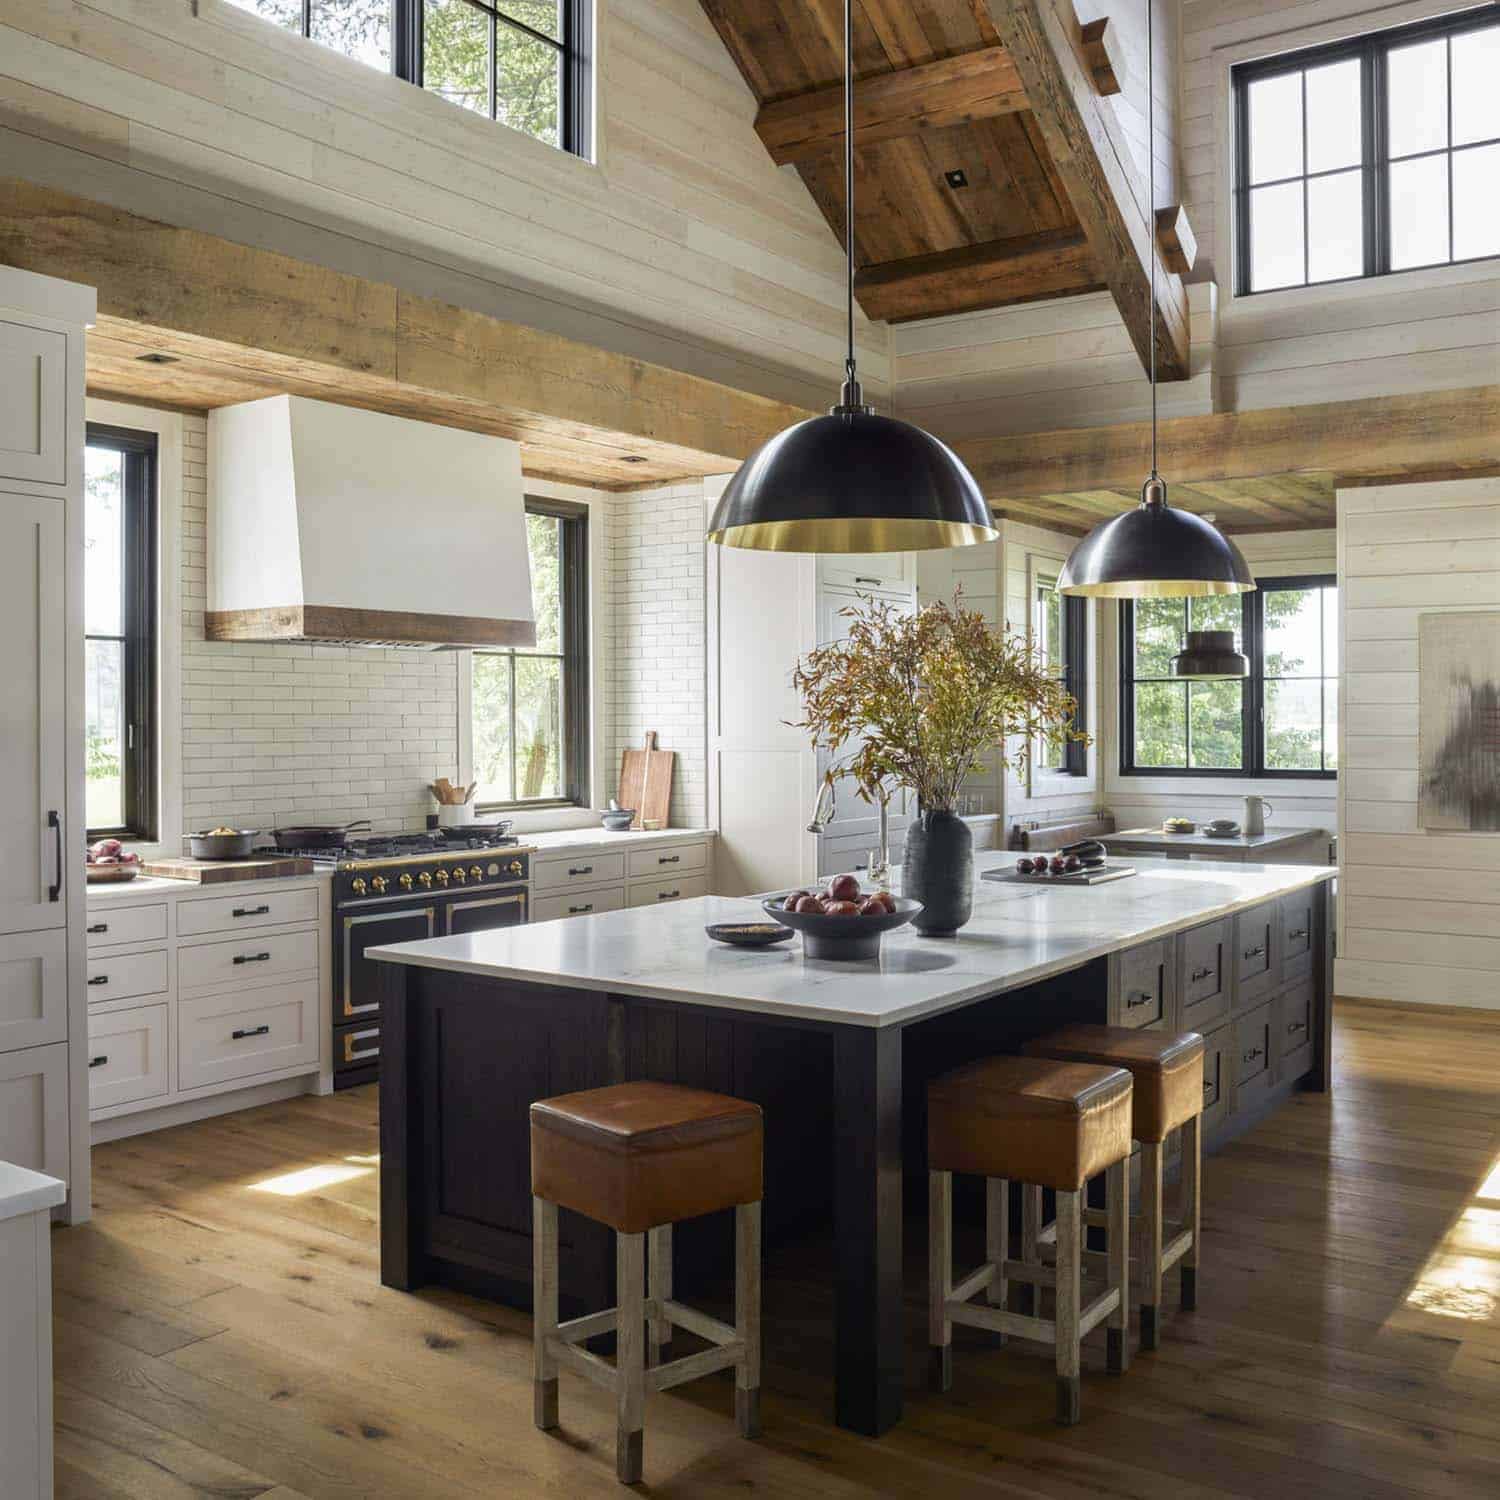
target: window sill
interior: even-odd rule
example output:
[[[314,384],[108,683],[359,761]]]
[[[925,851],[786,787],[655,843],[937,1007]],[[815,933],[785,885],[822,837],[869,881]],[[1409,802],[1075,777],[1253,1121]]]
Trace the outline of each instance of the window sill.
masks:
[[[1370,297],[1412,293],[1495,279],[1500,273],[1500,257],[1486,257],[1459,262],[1337,281],[1251,292],[1231,291],[1231,295],[1221,302],[1221,320],[1232,316],[1236,307],[1241,306],[1259,313],[1294,311],[1318,304],[1339,304]]]

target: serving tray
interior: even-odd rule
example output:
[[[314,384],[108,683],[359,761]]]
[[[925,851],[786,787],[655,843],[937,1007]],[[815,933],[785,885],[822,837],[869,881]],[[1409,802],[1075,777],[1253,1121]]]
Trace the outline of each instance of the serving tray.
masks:
[[[1022,875],[1011,868],[985,871],[980,878],[1000,883],[1013,883],[1054,886],[1060,885],[1091,886],[1132,876],[1137,873],[1133,866],[1105,862],[1102,866],[1084,869],[1060,875]]]

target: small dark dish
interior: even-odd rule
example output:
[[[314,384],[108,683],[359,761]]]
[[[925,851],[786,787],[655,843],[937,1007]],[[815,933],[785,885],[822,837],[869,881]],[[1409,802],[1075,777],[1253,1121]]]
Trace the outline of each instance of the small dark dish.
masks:
[[[223,834],[207,832],[189,834],[189,841],[191,858],[212,861],[241,859],[251,855],[258,830],[239,830],[233,833]]]
[[[503,837],[512,825],[513,820],[499,819],[492,822],[477,822],[440,827],[437,831],[446,839],[457,841],[479,838],[496,838]]]
[[[805,956],[816,959],[840,961],[866,960],[879,957],[882,934],[909,923],[922,909],[921,903],[905,898],[896,898],[896,912],[882,915],[829,915],[786,911],[778,904],[784,897],[766,899],[762,904],[767,915],[802,934]]]
[[[706,934],[713,940],[730,945],[755,948],[770,946],[791,938],[795,935],[791,929],[779,923],[738,922],[709,924],[705,928]]]

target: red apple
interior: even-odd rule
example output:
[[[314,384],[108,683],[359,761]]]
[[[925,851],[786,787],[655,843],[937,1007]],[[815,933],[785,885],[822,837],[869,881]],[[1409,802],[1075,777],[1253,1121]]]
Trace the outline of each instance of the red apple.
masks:
[[[856,902],[860,895],[860,883],[855,875],[846,873],[835,876],[830,882],[828,889],[828,899],[838,902]]]
[[[879,894],[873,894],[866,897],[859,903],[858,911],[861,916],[878,916],[888,914],[889,908]]]
[[[857,914],[859,909],[852,900],[832,900],[825,905],[825,914],[831,916],[853,916]]]
[[[791,909],[800,914],[814,914],[821,913],[823,909],[823,904],[817,897],[809,894],[804,894],[798,898],[796,905]]]
[[[799,909],[798,903],[810,894],[804,890],[798,890],[787,895],[782,902],[782,909],[794,912]]]

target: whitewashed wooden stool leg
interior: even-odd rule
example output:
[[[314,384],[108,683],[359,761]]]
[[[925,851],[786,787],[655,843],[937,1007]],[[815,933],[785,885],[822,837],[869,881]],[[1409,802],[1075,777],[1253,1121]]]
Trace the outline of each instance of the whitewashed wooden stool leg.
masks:
[[[547,1347],[547,1340],[557,1334],[559,1308],[558,1277],[558,1205],[533,1196],[533,1261],[534,1421],[537,1428],[548,1431],[559,1425],[557,1363]]]
[[[993,1178],[986,1180],[986,1260],[997,1269],[986,1290],[986,1299],[989,1305],[1003,1309],[1008,1305],[1008,1284],[1004,1273],[1005,1263],[1009,1255],[1009,1182],[1002,1178]],[[1006,1341],[1006,1334],[996,1334],[997,1341],[1003,1345]]]
[[[1108,1168],[1106,1173],[1108,1278],[1111,1286],[1119,1288],[1119,1303],[1107,1322],[1107,1365],[1110,1373],[1123,1374],[1129,1367],[1129,1275],[1130,1253],[1129,1164],[1127,1159]]]
[[[934,1391],[950,1391],[952,1383],[952,1323],[947,1314],[946,1304],[952,1292],[952,1173],[944,1171],[929,1171],[929,1337],[930,1349],[929,1384]]]
[[[1183,1229],[1191,1234],[1191,1243],[1181,1259],[1181,1279],[1180,1306],[1186,1312],[1197,1307],[1197,1273],[1200,1255],[1200,1213],[1202,1146],[1202,1115],[1196,1115],[1182,1126],[1181,1147],[1181,1217]]]
[[[1022,1203],[1021,1256],[1023,1263],[1033,1266],[1041,1265],[1040,1235],[1042,1230],[1043,1190],[1039,1185],[1023,1184],[1021,1190]],[[1040,1316],[1040,1286],[1032,1284],[1024,1288],[1024,1311],[1031,1316]]]
[[[736,1207],[736,1249],[735,1326],[738,1337],[744,1341],[744,1353],[736,1368],[735,1413],[740,1436],[758,1438],[761,1433],[760,1401],[761,1327],[761,1202],[757,1201]]]
[[[1155,1350],[1159,1345],[1162,1284],[1163,1214],[1163,1145],[1159,1142],[1141,1142],[1140,1147],[1140,1248],[1139,1261],[1142,1278],[1142,1300],[1140,1312],[1140,1346],[1142,1350]]]
[[[639,1483],[643,1473],[644,1377],[645,1365],[645,1233],[616,1234],[616,1270],[617,1292],[616,1322],[617,1476],[623,1484]]]
[[[1057,1421],[1064,1425],[1077,1424],[1081,1414],[1081,1369],[1080,1346],[1082,1235],[1081,1194],[1076,1191],[1057,1191],[1056,1196],[1056,1217],[1057,1233],[1055,1338],[1056,1343],[1057,1399]]]
[[[659,1307],[672,1298],[672,1283],[673,1229],[671,1223],[654,1227],[648,1231],[648,1296]],[[669,1351],[672,1338],[672,1325],[666,1317],[658,1316],[649,1320],[647,1359],[648,1366],[653,1368],[661,1363]]]

